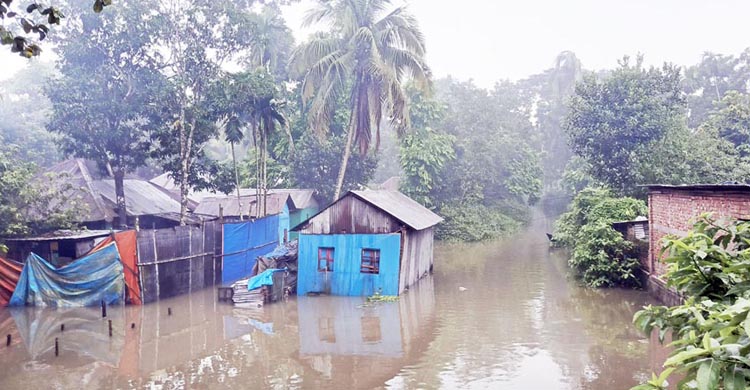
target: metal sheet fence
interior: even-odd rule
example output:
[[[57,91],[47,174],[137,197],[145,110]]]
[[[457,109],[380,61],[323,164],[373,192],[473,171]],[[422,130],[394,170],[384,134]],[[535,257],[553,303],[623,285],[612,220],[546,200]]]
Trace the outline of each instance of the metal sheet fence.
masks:
[[[216,284],[221,279],[221,246],[222,224],[218,221],[210,221],[200,225],[158,229],[139,230],[137,238],[138,262],[141,278],[141,287],[144,303],[186,293]]]

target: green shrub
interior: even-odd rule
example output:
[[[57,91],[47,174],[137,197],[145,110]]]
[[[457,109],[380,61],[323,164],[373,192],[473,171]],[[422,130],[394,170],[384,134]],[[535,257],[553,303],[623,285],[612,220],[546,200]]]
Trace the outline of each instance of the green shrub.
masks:
[[[440,240],[453,241],[479,241],[497,238],[517,230],[521,223],[506,215],[500,207],[489,207],[479,204],[473,205],[457,205],[445,206],[440,209],[440,214],[446,220],[439,225],[436,234],[436,238]]]
[[[674,341],[670,344],[674,349],[664,364],[665,369],[659,377],[654,376],[647,382],[632,389],[641,390],[662,390],[668,387],[666,380],[673,372],[682,374],[683,378],[677,389],[745,389],[750,375],[750,286],[750,222],[735,222],[722,226],[704,215],[695,223],[692,231],[684,238],[668,237],[665,241],[665,250],[669,251],[669,256],[664,260],[668,265],[667,284],[686,296],[688,300],[682,305],[672,307],[658,306],[648,306],[635,314],[633,321],[638,328],[648,335],[655,329],[659,330],[659,339],[662,343],[667,333],[671,332]]]
[[[574,199],[569,210],[558,220],[554,237],[556,245],[570,247],[572,254],[569,264],[585,284],[592,287],[629,286],[636,286],[640,283],[634,274],[638,265],[636,248],[619,233],[612,228],[612,223],[618,221],[631,220],[640,215],[645,215],[648,209],[643,201],[632,198],[615,198],[608,189],[590,187],[581,191]]]

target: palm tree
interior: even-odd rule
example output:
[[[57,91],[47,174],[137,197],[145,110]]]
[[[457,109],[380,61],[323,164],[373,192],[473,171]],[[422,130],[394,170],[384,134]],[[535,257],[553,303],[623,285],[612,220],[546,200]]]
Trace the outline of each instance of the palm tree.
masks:
[[[240,120],[237,115],[231,115],[227,120],[224,126],[225,132],[225,140],[230,143],[231,149],[233,166],[235,175],[235,182],[237,195],[238,207],[240,211],[240,219],[243,220],[242,212],[242,208],[240,192],[239,172],[238,170],[235,151],[235,144],[241,142],[244,137]]]
[[[374,129],[376,150],[379,146],[381,120],[384,115],[388,116],[392,125],[401,136],[409,127],[407,98],[402,88],[403,81],[410,76],[423,90],[429,86],[429,71],[424,60],[425,48],[424,39],[413,16],[402,7],[393,8],[391,0],[319,0],[315,8],[309,11],[304,22],[306,26],[322,23],[329,25],[333,30],[330,35],[318,35],[310,41],[296,49],[292,56],[292,63],[305,70],[302,92],[303,101],[309,104],[308,122],[311,129],[319,134],[327,133],[336,105],[336,100],[350,85],[350,115],[343,160],[339,170],[334,198],[338,199],[341,193],[344,177],[354,141],[358,144],[359,152],[363,155],[369,151]]]
[[[254,99],[251,116],[254,124],[256,125],[255,140],[257,161],[257,173],[256,204],[258,208],[257,216],[265,216],[267,212],[267,196],[268,192],[267,175],[267,161],[268,139],[269,135],[275,131],[277,123],[284,128],[287,124],[287,120],[282,113],[283,103],[278,101],[272,96],[263,96]],[[290,143],[290,148],[294,146]]]

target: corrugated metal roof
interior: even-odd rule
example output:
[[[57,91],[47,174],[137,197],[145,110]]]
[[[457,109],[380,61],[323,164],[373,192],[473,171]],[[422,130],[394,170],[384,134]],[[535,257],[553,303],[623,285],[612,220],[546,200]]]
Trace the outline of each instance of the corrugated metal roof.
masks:
[[[113,232],[106,230],[84,230],[80,231],[64,230],[58,230],[58,231],[47,233],[39,236],[18,238],[4,238],[3,241],[13,242],[36,241],[46,241],[69,240],[73,240],[94,238],[107,236]]]
[[[239,204],[236,196],[229,195],[203,198],[193,213],[204,215],[219,216],[219,209],[222,208],[223,215],[227,217],[231,217],[243,215],[255,218],[258,216],[256,204],[256,195],[243,195],[241,194]],[[282,212],[284,204],[288,202],[290,209],[297,207],[292,198],[287,194],[269,194],[267,198],[267,215],[274,215]],[[240,203],[242,208],[240,213]]]
[[[44,184],[55,185],[54,180],[50,181],[46,178],[47,173],[62,178],[76,190],[72,196],[78,198],[84,205],[81,215],[77,218],[79,222],[88,222],[105,220],[110,222],[116,215],[115,209],[116,201],[113,178],[104,177],[96,168],[94,163],[81,159],[73,159],[56,164],[33,179]],[[180,203],[158,187],[144,180],[125,178],[124,183],[124,189],[128,216],[154,215],[176,213],[180,213]]]
[[[149,180],[150,183],[159,187],[170,194],[172,198],[179,202],[180,198],[180,187],[169,175],[169,173],[164,173]],[[191,204],[191,208],[195,208],[202,199],[209,197],[221,196],[222,194],[206,190],[196,191],[188,191],[188,199]]]
[[[413,229],[418,230],[422,230],[433,226],[444,220],[439,216],[412,199],[397,191],[381,190],[364,190],[362,191],[350,191],[349,193],[378,208],[391,215]]]
[[[312,207],[317,207],[318,203],[316,197],[316,191],[311,189],[269,189],[267,194],[287,194],[292,198],[295,207],[301,209]],[[255,196],[256,189],[240,189],[240,196]]]
[[[130,216],[153,215],[173,213],[180,213],[180,204],[167,194],[149,182],[141,180],[125,179],[124,186],[127,214]],[[107,201],[113,206],[116,205],[115,186],[114,179],[107,180],[97,180],[92,183],[95,190]]]

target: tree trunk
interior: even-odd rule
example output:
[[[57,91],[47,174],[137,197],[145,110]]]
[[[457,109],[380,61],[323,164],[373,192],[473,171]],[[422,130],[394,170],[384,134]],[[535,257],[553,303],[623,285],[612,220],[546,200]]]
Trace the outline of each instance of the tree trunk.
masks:
[[[264,131],[262,139],[262,146],[263,150],[262,159],[262,166],[263,180],[262,184],[263,188],[263,216],[267,216],[267,196],[268,192],[267,177],[267,139],[268,133],[267,128]]]
[[[232,153],[233,163],[235,174],[235,179],[237,198],[238,203],[238,207],[240,211],[240,220],[243,221],[242,207],[240,191],[240,187],[238,170],[235,153],[234,142],[230,143]]]
[[[353,136],[354,130],[353,126],[350,126],[348,133],[341,167],[340,167],[338,175],[337,183],[333,200],[334,202],[339,199],[343,187],[343,183],[349,159],[351,155],[351,151],[353,140]]]
[[[114,180],[115,184],[115,188],[116,204],[118,216],[118,222],[116,228],[127,228],[127,216],[126,203],[124,191],[124,179],[125,173],[124,169],[120,167],[116,167],[113,171]]]

